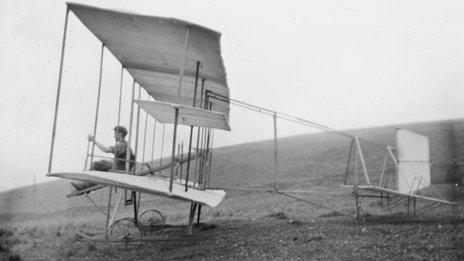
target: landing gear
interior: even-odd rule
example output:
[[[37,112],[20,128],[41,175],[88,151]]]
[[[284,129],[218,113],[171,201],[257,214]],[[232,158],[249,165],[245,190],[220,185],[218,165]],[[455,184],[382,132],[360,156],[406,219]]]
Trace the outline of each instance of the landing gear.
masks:
[[[108,231],[108,242],[113,249],[120,251],[132,251],[136,249],[141,245],[142,239],[142,231],[140,227],[133,218],[126,218],[120,219],[114,222],[110,227]]]
[[[158,232],[163,230],[165,226],[166,222],[166,217],[159,211],[155,209],[151,209],[144,212],[140,215],[138,220],[139,220],[140,225],[144,233],[149,232],[153,233],[154,232]]]

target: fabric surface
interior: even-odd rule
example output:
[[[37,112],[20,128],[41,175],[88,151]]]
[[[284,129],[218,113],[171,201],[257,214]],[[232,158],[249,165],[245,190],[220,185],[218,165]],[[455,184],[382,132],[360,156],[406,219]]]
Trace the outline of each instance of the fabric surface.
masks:
[[[176,19],[142,15],[93,7],[74,3],[67,3],[68,7],[77,17],[108,49],[122,64],[137,82],[153,96],[158,101],[174,102],[185,105],[193,106],[194,86],[197,60],[201,62],[201,67],[199,71],[199,78],[205,80],[204,89],[229,97],[229,89],[227,83],[225,70],[221,54],[220,39],[220,33],[204,27]],[[179,76],[183,63],[186,47],[186,37],[189,30],[187,59],[185,65],[180,98],[177,97]],[[223,113],[229,118],[229,104],[212,99],[213,109]],[[200,80],[197,90],[197,107],[200,102]]]

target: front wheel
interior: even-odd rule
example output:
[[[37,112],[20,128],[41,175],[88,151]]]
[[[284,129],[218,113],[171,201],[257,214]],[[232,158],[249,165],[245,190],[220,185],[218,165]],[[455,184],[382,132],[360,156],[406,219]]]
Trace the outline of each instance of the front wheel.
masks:
[[[135,223],[133,218],[126,217],[113,222],[108,231],[108,242],[113,249],[120,251],[131,251],[137,249],[141,245],[142,239],[142,232],[139,225]]]
[[[144,211],[139,217],[139,221],[141,226],[143,229],[143,231],[148,231],[152,233],[155,232],[161,231],[163,230],[166,223],[166,218],[159,210],[153,209],[150,210]]]

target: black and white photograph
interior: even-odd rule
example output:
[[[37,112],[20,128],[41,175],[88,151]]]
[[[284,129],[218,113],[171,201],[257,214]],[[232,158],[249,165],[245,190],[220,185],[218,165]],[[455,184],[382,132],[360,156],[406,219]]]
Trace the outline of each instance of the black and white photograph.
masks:
[[[464,30],[464,2],[455,0],[363,0],[293,1],[136,0],[0,0],[0,260],[464,260]]]

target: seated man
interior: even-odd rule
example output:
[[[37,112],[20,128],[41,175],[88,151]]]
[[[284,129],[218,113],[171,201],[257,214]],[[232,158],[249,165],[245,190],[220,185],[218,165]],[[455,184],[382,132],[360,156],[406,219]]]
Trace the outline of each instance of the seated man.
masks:
[[[88,140],[94,143],[98,148],[104,152],[109,153],[113,153],[114,157],[113,162],[106,160],[97,161],[92,163],[90,170],[102,171],[107,172],[113,169],[119,171],[117,172],[125,171],[126,167],[126,155],[128,143],[125,139],[127,132],[126,128],[122,126],[116,126],[114,129],[114,137],[116,141],[116,145],[108,147],[97,141],[93,135],[88,134]],[[78,190],[82,190],[97,185],[92,183],[80,181],[74,181],[70,183]],[[130,161],[129,168],[132,169],[134,165],[135,156],[129,148],[130,154]]]

